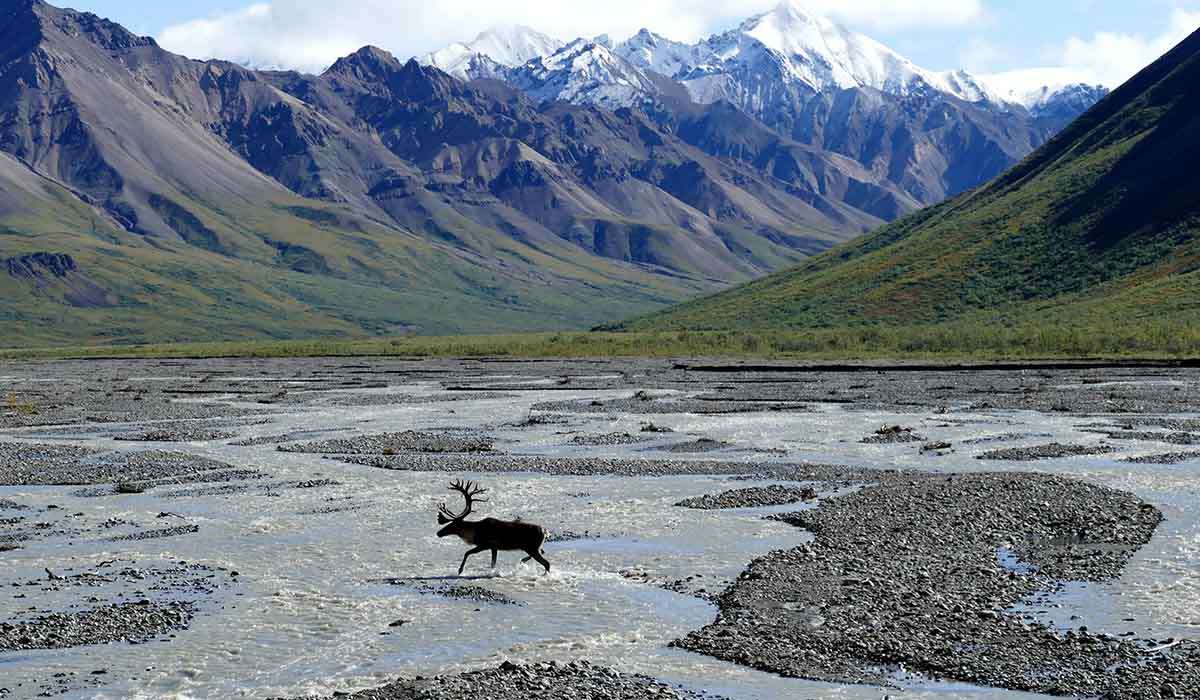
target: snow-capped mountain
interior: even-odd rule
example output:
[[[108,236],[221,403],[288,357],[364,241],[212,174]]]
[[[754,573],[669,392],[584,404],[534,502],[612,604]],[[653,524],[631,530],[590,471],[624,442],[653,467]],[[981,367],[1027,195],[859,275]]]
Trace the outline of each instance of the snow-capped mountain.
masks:
[[[604,36],[564,43],[526,26],[496,27],[465,43],[457,43],[418,59],[462,79],[499,78],[515,84],[539,99],[628,107],[651,100],[662,91],[661,75],[681,84],[694,101],[705,104],[727,99],[760,118],[785,96],[792,101],[797,90],[817,94],[850,89],[871,89],[903,98],[915,94],[945,95],[970,103],[987,103],[1002,110],[1018,104],[1037,116],[1045,112],[1078,114],[1106,93],[1098,86],[1056,84],[1034,92],[1014,90],[1004,83],[973,75],[965,70],[935,71],[925,69],[879,42],[805,8],[802,0],[784,0],[773,9],[745,20],[737,27],[692,44],[675,41],[646,29],[623,41],[615,42]]]
[[[1025,87],[1009,86],[1002,79],[989,82],[995,92],[1007,102],[1024,106],[1035,117],[1047,117],[1076,116],[1106,96],[1111,91],[1105,86],[1080,83],[1053,82],[1031,89]]]
[[[659,93],[659,87],[647,73],[619,56],[601,40],[584,40],[580,38],[551,54],[534,59],[505,73],[508,82],[540,101],[560,101],[578,104],[593,104],[612,109],[631,106]]]
[[[459,42],[421,57],[419,63],[433,66],[464,80],[486,77],[497,77],[503,69],[519,66],[535,58],[553,53],[563,46],[564,42],[525,26],[513,25],[496,27],[479,34],[474,40],[465,43]]]
[[[964,71],[941,73],[926,70],[871,38],[851,31],[828,18],[811,13],[794,0],[786,0],[770,11],[750,18],[735,29],[709,38],[692,48],[691,66],[684,65],[672,75],[687,85],[696,80],[699,86],[711,85],[711,75],[733,73],[770,64],[786,82],[804,85],[816,92],[836,89],[871,88],[901,96],[931,88],[970,102],[993,98],[983,84]],[[646,65],[671,65],[678,54],[678,47],[668,46],[669,58],[661,60],[651,57]],[[696,97],[712,97],[708,90],[698,86]],[[635,52],[626,57],[637,61],[646,52]]]
[[[675,77],[694,67],[698,62],[696,57],[698,53],[696,46],[674,41],[643,28],[635,35],[613,47],[615,52],[635,65],[648,69],[669,77]]]
[[[764,132],[856,163],[868,173],[886,173],[906,199],[927,205],[984,183],[1023,158],[1103,96],[1103,88],[1076,86],[1050,88],[1038,95],[1010,94],[1003,83],[976,76],[964,70],[932,72],[877,41],[804,8],[801,0],[784,0],[772,10],[749,18],[736,27],[691,44],[675,41],[646,29],[623,41],[614,42],[606,35],[560,45],[527,29],[503,34],[495,32],[431,55],[426,62],[465,78],[493,77],[505,81],[541,103],[558,101],[609,108],[655,106],[645,112],[708,151],[770,162],[779,150]]]
[[[1035,117],[1064,118],[1069,120],[1082,113],[1108,95],[1111,90],[1101,85],[1074,84],[1052,89],[1047,87],[1026,95],[1025,105]]]
[[[592,104],[612,109],[635,105],[658,94],[660,87],[647,72],[614,53],[601,37],[593,40],[579,39],[564,46],[550,55],[535,58],[524,65],[505,71],[505,80],[540,101],[564,101],[579,104]]]

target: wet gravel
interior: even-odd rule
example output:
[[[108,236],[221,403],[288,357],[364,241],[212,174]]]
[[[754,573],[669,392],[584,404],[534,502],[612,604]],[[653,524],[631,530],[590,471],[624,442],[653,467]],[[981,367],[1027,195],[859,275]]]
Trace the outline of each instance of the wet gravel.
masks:
[[[149,641],[170,632],[185,629],[195,614],[192,605],[183,602],[161,603],[143,600],[138,602],[110,605],[79,612],[46,614],[27,621],[0,622],[0,652],[25,651],[39,649],[60,649],[117,642],[141,643]]]
[[[1121,459],[1120,461],[1128,463],[1139,464],[1174,465],[1196,460],[1200,460],[1200,451],[1188,451],[1186,452],[1177,452],[1127,457]]]
[[[860,441],[865,444],[891,444],[921,442],[925,442],[927,438],[915,432],[912,428],[899,426],[886,426],[876,431],[876,432]]]
[[[195,427],[175,428],[169,427],[128,433],[115,436],[114,439],[118,441],[145,442],[201,442],[232,439],[238,435],[234,432],[212,428],[199,428]]]
[[[596,435],[579,435],[572,437],[570,442],[575,445],[588,446],[612,446],[636,444],[648,441],[650,438],[645,436],[628,434],[630,433],[618,432],[620,433],[612,433]]]
[[[10,363],[4,391],[32,411],[0,415],[0,430],[7,426],[105,422],[226,418],[270,415],[275,408],[246,409],[223,402],[232,397],[239,401],[269,400],[272,396],[337,397],[339,392],[369,388],[387,389],[415,382],[441,383],[444,389],[435,399],[481,394],[508,394],[523,390],[629,390],[628,406],[566,402],[567,412],[676,412],[751,411],[815,403],[844,405],[850,410],[1029,410],[1083,415],[1125,413],[1132,419],[1163,420],[1163,414],[1196,412],[1193,398],[1200,389],[1200,368],[1146,364],[1139,366],[1096,366],[1085,363],[1012,364],[1003,366],[827,365],[780,362],[680,362],[630,359],[535,362],[490,359],[446,360],[373,358],[367,367],[341,360],[317,359],[228,359],[177,361],[69,361],[50,363]],[[59,379],[50,390],[41,380],[49,370]],[[273,382],[242,380],[237,377],[278,378]],[[183,398],[206,398],[206,403],[180,403]],[[156,382],[137,379],[154,375]]]
[[[432,595],[444,598],[483,604],[491,604],[525,606],[524,602],[512,598],[504,594],[479,585],[456,583],[459,579],[420,579],[393,578],[382,580],[386,584],[404,588],[425,595]]]
[[[1165,432],[1127,430],[1123,431],[1097,431],[1111,439],[1156,442],[1168,444],[1188,446],[1200,445],[1200,434],[1183,432]]]
[[[663,684],[648,677],[622,674],[610,669],[594,666],[585,661],[563,664],[555,662],[521,665],[505,662],[497,668],[456,675],[400,680],[383,687],[343,696],[356,700],[522,700],[537,698],[552,700],[643,700],[647,698],[660,698],[664,700],[699,700],[699,695]]]
[[[94,450],[72,446],[17,443],[0,443],[0,485],[84,485],[173,480],[202,477],[206,474],[230,469],[228,464],[182,452],[150,451],[100,454]]]
[[[256,471],[249,471],[239,478],[204,480],[203,483],[213,483],[217,485],[175,490],[164,493],[163,498],[170,499],[194,498],[252,493],[259,495],[273,495],[284,489],[300,489],[319,488],[338,485],[336,481],[320,479],[297,481],[268,481],[266,474]]]
[[[984,436],[962,440],[961,444],[966,445],[979,445],[1003,442],[1007,442],[1049,438],[1054,436],[1049,433],[1004,433],[1004,434]]]
[[[268,475],[260,471],[251,469],[231,469],[217,468],[182,474],[168,478],[122,482],[111,485],[85,488],[73,491],[71,495],[81,497],[100,497],[138,494],[153,489],[196,483],[213,484],[223,484],[226,489],[237,490],[249,489],[254,487],[240,483],[266,479]]]
[[[671,397],[635,396],[631,398],[602,401],[598,400],[575,400],[537,403],[533,406],[534,410],[549,411],[564,413],[610,413],[640,415],[663,414],[698,414],[703,415],[744,413],[768,411],[803,411],[810,410],[807,405],[781,401],[737,400],[724,400],[716,398],[681,398]]]
[[[1055,443],[1029,447],[1017,447],[994,450],[978,455],[976,459],[985,460],[1014,461],[1028,461],[1052,459],[1080,456],[1088,456],[1110,454],[1117,451],[1114,447],[1106,445],[1067,445]]]
[[[445,392],[429,395],[389,394],[356,394],[325,396],[317,402],[321,405],[350,407],[359,406],[422,405],[441,403],[511,399],[517,395],[511,393],[489,391],[485,392]]]
[[[1163,516],[1152,506],[1124,493],[1052,476],[1004,473],[964,475],[895,475],[848,495],[823,501],[817,509],[776,517],[813,532],[814,542],[759,558],[718,601],[720,612],[715,622],[677,642],[684,648],[780,674],[838,682],[887,684],[892,674],[902,669],[935,678],[1051,694],[1122,699],[1160,698],[1168,685],[1181,697],[1200,697],[1200,647],[1190,643],[1155,652],[1160,640],[1116,639],[1077,629],[1064,633],[1021,617],[1011,608],[1038,590],[1052,589],[1067,581],[1105,581],[1119,576],[1127,559],[1148,540]],[[998,551],[1008,549],[1028,565],[1020,571],[999,565]]]
[[[663,459],[596,458],[587,457],[571,458],[507,455],[412,455],[371,455],[338,457],[342,461],[371,467],[395,470],[430,472],[537,473],[567,476],[634,476],[715,475],[743,475],[766,480],[799,481],[833,481],[874,479],[880,472],[846,466],[801,463],[789,464],[773,462]]]
[[[547,543],[576,541],[580,540],[596,538],[600,536],[586,530],[582,532],[567,529],[548,532],[544,541]]]
[[[64,482],[61,475],[82,470],[81,461],[90,456],[97,454],[96,450],[78,446],[4,442],[0,442],[0,485],[36,485],[70,483],[91,483],[75,481]]]
[[[1156,416],[1122,416],[1118,428],[1125,430],[1132,430],[1136,426],[1161,428],[1167,430],[1181,432],[1200,432],[1200,419],[1194,418],[1187,418]]]
[[[172,527],[149,530],[128,534],[115,536],[107,539],[108,542],[118,542],[141,541],[155,539],[165,538],[198,533],[201,529],[196,525],[181,525]]]
[[[39,381],[35,369],[26,380],[8,385],[6,393],[23,407],[20,411],[0,411],[0,429],[43,426],[130,423],[171,420],[177,421],[256,416],[270,412],[266,409],[248,409],[217,401],[203,402],[182,402],[177,399],[192,393],[175,386],[129,381],[125,372],[118,369],[119,362],[104,368],[102,363],[60,363],[58,368],[73,367],[50,387]]]
[[[682,500],[675,504],[678,507],[705,510],[748,508],[778,506],[815,500],[818,494],[812,486],[792,487],[776,485],[726,491],[720,494],[699,496]]]
[[[1133,414],[1194,413],[1193,397],[1200,386],[1200,370],[1192,367],[1090,367],[1085,364],[1049,364],[1041,367],[1017,363],[999,368],[948,367],[890,365],[886,367],[797,365],[780,362],[746,364],[735,362],[709,365],[683,362],[657,375],[658,381],[643,386],[675,386],[672,380],[719,384],[722,388],[708,393],[710,397],[842,404],[851,410],[923,411],[956,410],[1023,410],[1081,415],[1124,413]]]
[[[708,438],[701,438],[696,440],[672,444],[658,449],[668,452],[688,454],[689,453],[704,453],[720,451],[734,447],[729,443]]]
[[[643,569],[629,569],[618,572],[622,577],[628,580],[642,584],[654,586],[663,590],[700,599],[715,604],[720,592],[726,589],[730,585],[731,581],[713,578],[707,578],[702,574],[696,574],[681,578],[672,578],[654,574]]]
[[[241,439],[230,442],[231,445],[236,446],[249,447],[267,445],[276,445],[289,442],[296,442],[316,437],[322,434],[326,434],[332,431],[320,430],[318,431],[303,431],[281,434],[259,436]]]
[[[297,444],[280,445],[277,449],[281,451],[316,454],[350,454],[354,455],[373,454],[385,455],[403,453],[484,453],[494,451],[494,440],[486,436],[406,431],[405,432],[370,435]]]
[[[570,424],[571,420],[570,416],[564,414],[552,413],[534,413],[530,412],[525,418],[514,422],[504,423],[496,427],[500,428],[521,429],[534,428],[547,425],[565,425]]]

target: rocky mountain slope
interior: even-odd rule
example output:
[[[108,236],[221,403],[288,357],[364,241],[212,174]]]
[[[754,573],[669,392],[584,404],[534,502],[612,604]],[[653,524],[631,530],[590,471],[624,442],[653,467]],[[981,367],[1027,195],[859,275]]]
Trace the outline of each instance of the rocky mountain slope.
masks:
[[[228,62],[187,60],[94,15],[55,8],[38,0],[0,0],[0,264],[0,285],[9,300],[0,319],[16,342],[79,339],[165,340],[204,337],[412,331],[446,332],[575,327],[659,306],[783,267],[878,225],[890,211],[913,206],[891,183],[845,158],[813,151],[782,165],[729,154],[699,135],[687,141],[675,130],[685,119],[654,119],[641,110],[539,102],[497,80],[464,83],[441,71],[368,47],[338,61],[321,75],[253,71]],[[767,137],[784,154],[804,149],[772,134]],[[851,204],[851,189],[866,205]],[[686,123],[703,120],[703,108]]]
[[[930,323],[953,320],[1058,322],[1064,324],[1117,324],[1136,319],[1168,319],[1185,324],[1200,317],[1200,183],[1189,171],[1200,152],[1200,40],[1199,31],[1100,102],[1035,153],[985,187],[897,221],[864,238],[814,258],[796,268],[635,323],[629,327],[728,328],[806,328],[837,325]]]
[[[925,69],[878,42],[806,9],[801,0],[784,0],[773,10],[747,19],[736,27],[693,44],[678,43],[646,29],[616,44],[603,37],[556,46],[518,66],[505,65],[506,48],[495,61],[475,60],[483,67],[463,75],[502,79],[539,101],[562,101],[611,108],[638,107],[662,114],[685,101],[706,105],[732,104],[788,140],[851,159],[864,169],[878,174],[906,199],[924,207],[982,184],[1020,160],[1108,92],[1099,86],[1066,86],[1018,95],[1004,94],[963,70],[938,72]],[[520,39],[509,39],[509,44],[548,45],[530,30]]]

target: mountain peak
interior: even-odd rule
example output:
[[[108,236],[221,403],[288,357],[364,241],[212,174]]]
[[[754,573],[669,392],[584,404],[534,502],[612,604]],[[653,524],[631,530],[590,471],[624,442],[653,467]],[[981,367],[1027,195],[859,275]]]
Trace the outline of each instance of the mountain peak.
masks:
[[[695,64],[696,50],[693,46],[672,40],[644,28],[633,36],[613,47],[617,54],[634,64],[669,77],[674,77]]]
[[[45,3],[41,0],[0,0],[0,13],[10,16],[16,13],[30,10],[39,7],[44,7]]]
[[[375,77],[393,72],[401,68],[401,64],[390,52],[374,46],[368,45],[347,56],[340,58],[324,72],[328,75],[351,75],[361,79]]]
[[[540,101],[566,101],[581,104],[593,104],[615,109],[640,103],[656,94],[657,87],[645,71],[609,47],[593,39],[579,38],[549,55],[537,58],[507,73],[508,81]]]
[[[798,0],[782,0],[768,13],[794,22],[805,23],[816,23],[818,19],[829,21],[828,19],[813,12],[810,8],[806,7]]]
[[[824,15],[816,14],[796,0],[784,0],[770,10],[751,17],[744,21],[741,27],[743,31],[752,31],[756,29],[763,31],[775,31],[785,36],[799,32],[811,31],[815,29],[819,31],[827,31],[834,30],[844,32],[848,31]]]
[[[154,38],[136,35],[119,24],[91,13],[58,8],[39,0],[0,0],[0,25],[4,34],[15,35],[21,44],[29,44],[29,36],[19,36],[23,33],[32,33],[27,23],[36,22],[42,28],[35,38],[41,40],[82,38],[105,49],[120,51],[141,47],[157,47]],[[0,55],[6,55],[8,51],[0,50]],[[17,26],[24,21],[25,26]]]
[[[546,35],[526,25],[511,23],[504,23],[494,25],[479,33],[471,43],[476,45],[480,45],[489,42],[501,41],[512,43],[517,43],[531,40],[552,39]]]
[[[478,34],[472,41],[456,43],[422,57],[419,62],[439,68],[447,73],[464,80],[492,76],[477,74],[495,72],[495,67],[517,67],[533,59],[553,53],[565,44],[561,41],[524,25],[508,24],[495,26]]]
[[[0,65],[12,60],[33,48],[43,39],[39,9],[45,6],[39,0],[0,0]]]
[[[771,10],[748,19],[735,30],[709,39],[705,44],[708,55],[716,57],[719,62],[746,65],[774,64],[786,81],[803,84],[818,92],[831,89],[849,89],[866,87],[901,96],[932,89],[971,102],[992,98],[980,82],[963,71],[940,73],[923,69],[888,47],[867,36],[850,30],[828,17],[814,12],[799,0],[785,0]]]

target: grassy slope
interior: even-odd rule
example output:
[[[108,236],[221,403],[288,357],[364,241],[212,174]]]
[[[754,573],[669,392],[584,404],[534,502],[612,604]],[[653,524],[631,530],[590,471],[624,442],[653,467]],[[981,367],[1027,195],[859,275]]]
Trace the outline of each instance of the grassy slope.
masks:
[[[67,303],[55,288],[39,287],[0,272],[0,336],[4,346],[29,346],[56,343],[132,343],[370,335],[415,331],[434,333],[521,331],[586,327],[619,315],[643,312],[713,288],[713,281],[657,274],[628,265],[591,258],[573,246],[536,250],[495,231],[474,230],[471,251],[377,224],[330,205],[284,196],[276,202],[215,204],[167,190],[167,196],[216,237],[216,250],[178,240],[144,238],[116,229],[63,188],[43,180],[36,195],[25,193],[0,209],[0,259],[32,252],[65,252],[75,257],[81,272],[108,291],[117,303],[112,307],[80,308]]]
[[[891,325],[994,322],[1087,325],[1169,318],[1181,322],[1200,320],[1200,184],[1189,171],[1200,150],[1200,36],[1196,34],[1124,86],[1024,162],[984,188],[923,211],[788,271],[627,324],[632,329],[811,328],[850,325]]]

